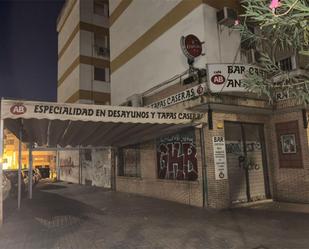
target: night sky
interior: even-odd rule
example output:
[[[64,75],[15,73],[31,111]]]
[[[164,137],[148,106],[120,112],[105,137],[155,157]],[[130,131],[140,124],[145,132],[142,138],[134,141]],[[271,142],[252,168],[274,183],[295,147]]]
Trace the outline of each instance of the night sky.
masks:
[[[57,41],[56,20],[64,1],[60,0],[0,0],[0,97],[4,97],[33,100],[52,101],[56,101],[57,83]]]

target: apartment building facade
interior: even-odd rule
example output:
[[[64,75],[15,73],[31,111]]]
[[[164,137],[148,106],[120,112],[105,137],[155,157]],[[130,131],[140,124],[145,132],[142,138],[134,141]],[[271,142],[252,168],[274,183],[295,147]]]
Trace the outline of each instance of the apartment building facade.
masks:
[[[274,105],[270,105],[267,100],[246,92],[239,85],[240,74],[246,70],[251,71],[257,69],[249,64],[254,63],[252,50],[240,51],[240,34],[223,23],[218,23],[217,13],[225,7],[240,11],[239,1],[181,0],[158,1],[154,0],[117,0],[110,2],[109,8],[110,16],[111,74],[111,105],[121,105],[144,106],[155,108],[169,107],[178,110],[190,110],[207,113],[208,121],[200,126],[144,143],[122,148],[119,152],[116,185],[117,190],[170,200],[202,207],[226,208],[238,203],[262,200],[271,198],[280,201],[309,202],[309,153],[308,108],[300,104],[296,100],[282,97]],[[286,52],[277,60],[298,74],[309,75],[305,68],[309,59],[294,53]],[[181,47],[187,39],[191,41],[192,48],[198,43],[199,56],[193,60],[184,54]],[[233,90],[221,88],[225,78],[233,79],[229,85]]]
[[[57,25],[58,37],[58,88],[57,92],[58,102],[110,105],[110,94],[109,29],[109,15],[108,0],[66,0],[62,9],[58,17]],[[58,177],[62,180],[76,183],[92,185],[111,188],[110,165],[110,161],[111,152],[109,148],[100,148],[86,149],[73,148],[58,152]]]
[[[108,0],[66,0],[57,21],[58,41],[58,89],[57,94],[58,98],[58,102],[83,103],[110,104],[109,47],[109,32],[108,9]]]

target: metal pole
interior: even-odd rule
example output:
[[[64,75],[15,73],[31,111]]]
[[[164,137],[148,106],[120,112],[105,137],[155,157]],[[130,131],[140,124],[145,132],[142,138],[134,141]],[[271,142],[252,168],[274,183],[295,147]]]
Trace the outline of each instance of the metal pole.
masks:
[[[33,172],[33,162],[32,147],[32,143],[30,143],[29,146],[29,169],[28,173],[29,179],[29,199],[32,199],[33,185],[32,187],[33,180],[32,182]]]
[[[203,207],[208,207],[208,188],[207,169],[206,159],[205,152],[206,154],[205,145],[204,123],[203,125],[202,123],[201,128],[199,128],[200,142],[201,155],[202,167],[202,174],[203,192]]]
[[[4,123],[2,118],[0,121],[0,227],[3,223],[3,138],[4,140],[3,131],[3,125]]]
[[[57,151],[56,154],[56,169],[57,179],[59,182],[60,178],[60,174],[59,159],[59,151]]]
[[[18,164],[18,196],[18,209],[20,209],[21,205],[21,189],[22,173],[22,125],[21,123],[19,134],[19,145],[18,152],[19,150],[18,159],[19,157]]]

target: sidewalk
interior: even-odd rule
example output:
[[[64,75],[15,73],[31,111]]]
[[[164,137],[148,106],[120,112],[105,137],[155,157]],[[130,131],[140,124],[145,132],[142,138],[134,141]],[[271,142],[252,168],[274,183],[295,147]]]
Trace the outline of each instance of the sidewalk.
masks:
[[[266,202],[255,203],[251,205],[248,205],[247,208],[254,209],[263,210],[274,211],[291,212],[300,213],[304,213],[309,214],[309,204],[293,203],[284,202],[268,201],[264,201]]]
[[[21,211],[16,210],[16,202],[7,202],[5,207],[6,215],[5,224],[0,230],[0,248],[7,249],[129,249],[282,249],[309,249],[309,214],[305,213],[285,212],[279,212],[275,209],[241,208],[223,211],[206,210],[166,201],[122,193],[113,192],[99,188],[63,183],[44,183],[35,188],[33,201],[23,200]]]

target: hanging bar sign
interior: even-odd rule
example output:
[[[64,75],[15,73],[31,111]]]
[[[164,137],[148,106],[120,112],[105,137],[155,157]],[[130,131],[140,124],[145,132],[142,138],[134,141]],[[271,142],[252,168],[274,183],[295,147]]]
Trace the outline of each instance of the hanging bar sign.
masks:
[[[228,179],[227,172],[226,150],[225,147],[225,141],[223,136],[214,136],[213,139],[214,160],[215,168],[215,179],[218,180]]]

